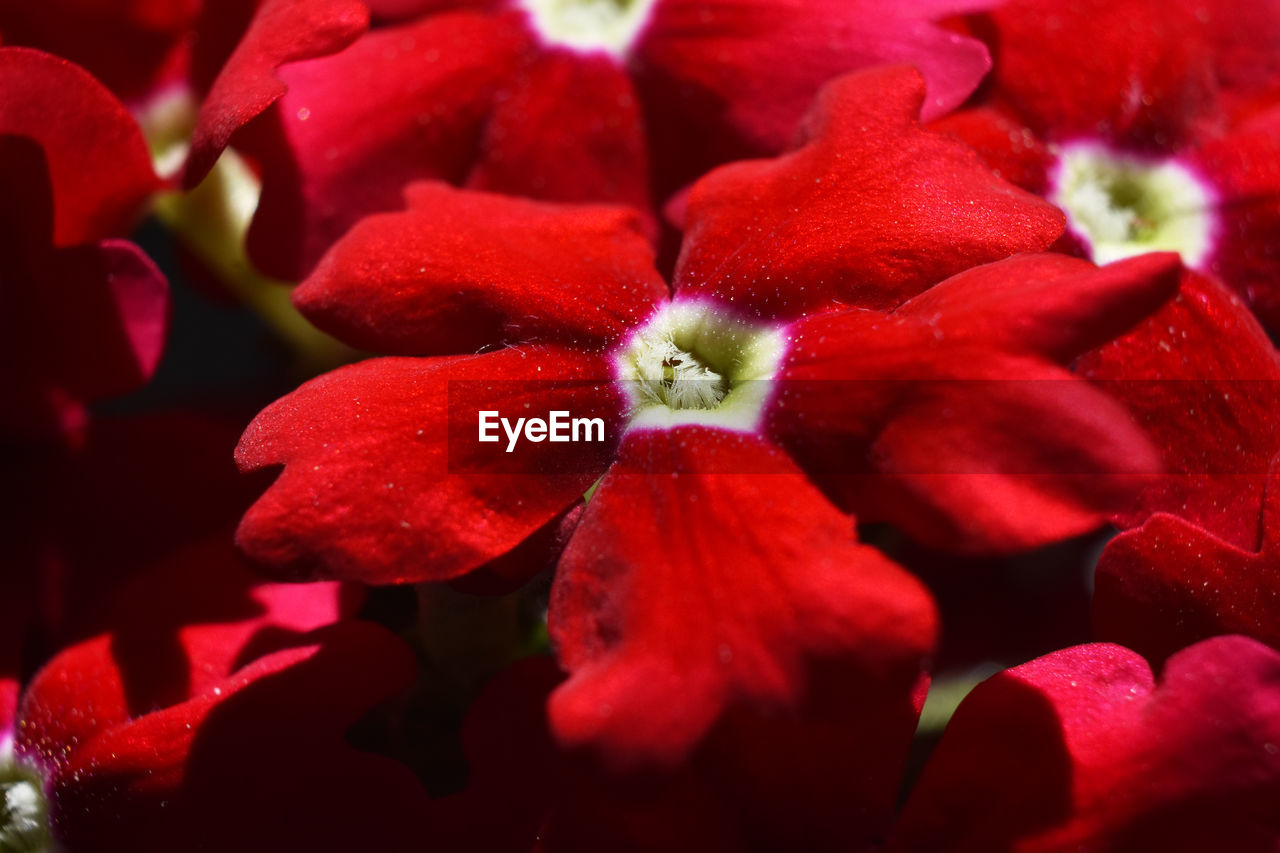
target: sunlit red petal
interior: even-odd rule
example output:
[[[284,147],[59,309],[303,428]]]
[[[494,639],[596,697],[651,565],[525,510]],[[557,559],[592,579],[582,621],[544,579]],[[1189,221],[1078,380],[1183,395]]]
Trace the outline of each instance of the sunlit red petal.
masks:
[[[295,293],[294,302],[316,325],[356,347],[394,354],[428,354],[476,351],[485,346],[539,340],[557,340],[585,348],[614,339],[641,320],[668,291],[653,265],[653,250],[642,233],[638,216],[624,209],[587,206],[555,206],[473,191],[460,191],[443,184],[419,184],[409,190],[407,212],[371,216],[361,221],[339,242]]]
[[[622,456],[594,494],[561,562],[548,619],[553,639],[570,679],[551,698],[553,731],[568,744],[589,744],[615,764],[676,763],[724,716],[741,706],[787,715],[804,703],[811,669],[822,660],[865,688],[865,699],[878,707],[895,702],[905,708],[934,634],[934,611],[925,590],[876,550],[856,543],[852,520],[832,507],[783,455],[755,437],[690,426],[672,431],[635,432],[625,440]],[[705,473],[707,464],[730,466],[719,473]]]
[[[539,462],[536,468],[520,467],[521,453],[507,454],[504,443],[477,444],[479,409],[494,410],[505,416],[548,417],[548,410],[565,410],[577,417],[603,417],[606,437],[614,443],[623,406],[619,393],[601,389],[609,371],[600,357],[555,348],[530,346],[481,355],[428,359],[388,358],[371,360],[323,375],[264,410],[248,428],[236,455],[244,469],[284,464],[284,472],[242,520],[237,541],[251,557],[290,577],[326,576],[381,584],[457,577],[514,548],[581,497],[607,466],[611,444],[527,444],[523,448]]]
[[[808,141],[798,150],[776,160],[741,163],[722,168],[696,184],[688,200],[686,240],[676,273],[677,288],[707,291],[768,316],[790,316],[834,304],[890,309],[954,273],[1020,252],[1041,250],[1050,246],[1063,230],[1063,217],[1055,208],[991,175],[973,152],[954,140],[920,130],[917,120],[925,89],[918,74],[910,69],[888,68],[854,74],[827,87],[808,123]]]

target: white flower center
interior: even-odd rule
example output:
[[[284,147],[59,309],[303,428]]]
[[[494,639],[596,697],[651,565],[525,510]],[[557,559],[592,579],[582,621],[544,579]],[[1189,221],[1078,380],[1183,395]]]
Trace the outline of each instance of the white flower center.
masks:
[[[1197,267],[1205,263],[1213,247],[1213,192],[1207,184],[1183,165],[1172,159],[1153,161],[1119,153],[1095,143],[1078,143],[1062,147],[1050,199],[1066,212],[1072,231],[1086,243],[1094,262],[1101,264],[1154,251],[1177,251],[1187,266]]]
[[[0,748],[0,851],[19,853],[43,853],[51,848],[48,826],[46,804],[39,777],[14,761],[11,738]]]
[[[518,5],[528,13],[534,28],[547,43],[585,52],[602,51],[619,58],[624,57],[643,29],[657,0],[517,0]]]
[[[771,380],[779,369],[787,341],[780,327],[759,325],[746,321],[709,301],[689,300],[665,304],[642,325],[614,356],[615,372],[631,402],[631,419],[628,429],[639,427],[668,428],[689,423],[742,431],[756,431],[771,391]]]

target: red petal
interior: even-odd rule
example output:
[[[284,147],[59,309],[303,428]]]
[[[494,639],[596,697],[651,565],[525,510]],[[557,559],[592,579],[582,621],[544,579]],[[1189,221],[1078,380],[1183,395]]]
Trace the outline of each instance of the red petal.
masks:
[[[353,622],[325,633],[311,646],[264,657],[185,703],[102,728],[92,739],[74,746],[70,764],[53,778],[53,834],[70,848],[170,851],[189,847],[193,830],[211,850],[249,846],[255,849],[355,849],[366,843],[388,850],[411,850],[412,827],[426,802],[419,783],[402,764],[353,750],[344,740],[345,732],[361,715],[411,681],[415,666],[407,646],[383,629]],[[93,678],[110,671],[110,659],[94,659],[85,648],[64,655],[48,677]],[[58,714],[78,704],[51,707]]]
[[[1280,445],[1280,427],[1274,415],[1280,405],[1280,356],[1240,300],[1215,281],[1187,272],[1182,279],[1180,295],[1128,335],[1084,357],[1077,366],[1082,374],[1102,383],[1131,410],[1162,451],[1169,476],[1152,481],[1135,511],[1122,515],[1117,522],[1123,527],[1135,526],[1155,512],[1171,512],[1235,545],[1251,551],[1258,549],[1263,482]]]
[[[934,637],[934,611],[928,595],[917,582],[873,549],[856,543],[852,520],[834,509],[781,454],[755,437],[700,428],[631,433],[619,461],[594,494],[561,562],[548,620],[558,652],[571,677],[553,696],[550,713],[556,735],[570,744],[590,744],[616,764],[677,763],[727,711],[745,706],[779,714],[796,713],[803,702],[816,659],[839,663],[843,677],[862,685],[867,703],[909,705],[909,695]],[[746,474],[696,473],[717,457]]]
[[[368,9],[358,0],[265,0],[259,7],[252,23],[214,83],[201,108],[183,181],[189,189],[201,181],[237,132],[279,99],[288,89],[274,73],[283,64],[336,53],[358,38],[368,27]]]
[[[662,161],[662,185],[670,192],[715,165],[741,157],[769,155],[785,149],[794,138],[795,129],[820,87],[839,74],[885,64],[913,64],[922,71],[927,91],[923,112],[927,120],[954,109],[972,92],[991,65],[982,43],[943,30],[931,22],[974,4],[954,2],[887,4],[873,0],[812,0],[802,3],[779,0],[664,0],[656,5],[630,60],[644,95]]]
[[[479,146],[480,158],[467,181],[469,187],[556,201],[604,202],[630,205],[645,212],[651,209],[648,168],[648,152],[640,106],[628,74],[613,58],[605,55],[584,55],[564,50],[542,51],[525,67],[497,101]]]
[[[1081,646],[1061,651],[998,675],[976,688],[958,709],[903,812],[891,851],[1211,850],[1270,851],[1280,830],[1280,654],[1244,638],[1208,640],[1171,658],[1157,688],[1145,661],[1127,649],[1105,644]]]
[[[995,108],[985,107],[962,110],[928,124],[930,130],[955,136],[975,150],[987,166],[999,177],[1038,195],[1045,195],[1048,189],[1047,176],[1055,161],[1048,147],[1028,128],[1020,121]]]
[[[1025,256],[971,270],[937,285],[887,317],[873,312],[835,312],[802,320],[790,326],[791,346],[768,418],[769,432],[865,520],[890,520],[923,541],[951,549],[1007,549],[1034,546],[1091,529],[1101,521],[1099,513],[1127,506],[1138,484],[1134,474],[1159,470],[1159,458],[1126,412],[1105,394],[1058,367],[1098,340],[1119,333],[1162,302],[1175,286],[1176,258],[1149,256],[1102,269],[1063,256]]]
[[[249,234],[249,254],[264,272],[292,281],[305,276],[331,244],[364,215],[401,208],[403,187],[416,180],[443,180],[461,184],[474,160],[478,141],[500,83],[513,73],[528,46],[528,35],[519,16],[461,12],[432,15],[418,23],[373,31],[336,56],[289,66],[280,73],[290,90],[271,115],[271,126],[255,125],[257,137],[245,143],[263,164],[263,197]]]
[[[1099,268],[1088,262],[1054,254],[1020,256],[969,270],[946,280],[903,305],[895,314],[927,322],[939,337],[1012,352],[1038,353],[1058,363],[1067,363],[1085,351],[1109,342],[1155,311],[1177,293],[1181,266],[1176,253],[1152,253]]]
[[[996,60],[990,84],[995,98],[1006,101],[1036,132],[1059,141],[1081,135],[1106,138],[1131,146],[1170,146],[1187,137],[1198,119],[1214,106],[1213,44],[1199,14],[1206,8],[1199,0],[1012,0],[990,13],[991,41]]]
[[[997,179],[980,164],[975,154],[951,139],[921,131],[916,120],[925,90],[917,72],[892,68],[861,72],[829,86],[809,120],[809,142],[795,152],[773,161],[748,162],[724,167],[696,184],[689,199],[686,239],[676,272],[677,287],[710,291],[771,316],[791,316],[837,303],[880,308],[893,307],[954,273],[1019,252],[1047,249],[1063,230],[1063,216],[1054,207]]]
[[[433,184],[419,184],[408,190],[409,211],[367,217],[341,239],[294,295],[294,302],[316,325],[358,348],[396,354],[471,352],[506,341],[559,340],[584,346],[616,339],[623,331],[637,324],[668,291],[653,265],[653,250],[642,234],[638,215],[619,208],[554,206]]]
[[[236,457],[244,469],[283,464],[286,470],[243,519],[237,541],[250,556],[292,577],[327,576],[382,584],[458,577],[515,547],[582,496],[607,465],[625,403],[607,380],[610,370],[599,357],[555,348],[529,347],[481,355],[426,359],[377,358],[318,377],[262,412],[245,433]],[[529,468],[520,453],[508,455],[501,444],[477,444],[478,410],[497,410],[504,416],[546,417],[549,409],[567,410],[575,417],[603,417],[610,443],[524,444],[535,459]],[[531,478],[533,470],[554,472]]]
[[[1109,543],[1100,558],[1095,576],[1094,613],[1095,634],[1103,638],[1128,644],[1156,663],[1196,641],[1223,634],[1243,634],[1280,648],[1280,512],[1280,500],[1275,496],[1280,480],[1270,480],[1269,508],[1261,553],[1242,550],[1173,515],[1157,514],[1141,527],[1124,533]]]
[[[24,136],[40,144],[47,163],[53,192],[54,242],[57,247],[93,243],[131,228],[146,199],[161,186],[152,169],[150,155],[136,122],[110,92],[83,70],[66,61],[26,48],[1,48],[0,53],[0,90],[6,94],[0,105],[0,135]]]
[[[1242,294],[1269,328],[1280,328],[1280,243],[1275,236],[1280,233],[1280,107],[1243,125],[1224,137],[1211,142],[1195,154],[1194,163],[1206,174],[1218,197],[1215,213],[1218,220],[1214,235],[1216,245],[1207,267]]]

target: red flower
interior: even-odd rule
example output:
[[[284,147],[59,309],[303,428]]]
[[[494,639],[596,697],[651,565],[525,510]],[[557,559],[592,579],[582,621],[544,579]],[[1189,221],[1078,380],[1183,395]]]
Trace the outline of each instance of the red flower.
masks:
[[[1252,641],[1233,637],[1205,641],[1170,658],[1157,685],[1145,660],[1127,649],[1103,643],[1062,650],[995,676],[975,689],[961,704],[910,797],[889,851],[1016,851],[1020,853],[1088,850],[1271,851],[1280,829],[1280,654]]]
[[[784,158],[728,166],[698,183],[690,197],[688,235],[669,299],[634,216],[609,209],[556,206],[428,185],[413,188],[408,212],[367,218],[340,243],[296,294],[297,302],[318,324],[359,345],[402,354],[507,346],[486,354],[373,360],[325,375],[264,411],[247,431],[237,455],[244,467],[285,464],[285,472],[243,520],[238,541],[252,556],[294,576],[324,575],[383,583],[455,578],[496,559],[560,517],[604,473],[560,562],[549,623],[572,679],[558,692],[551,711],[561,738],[598,743],[618,761],[679,759],[734,703],[789,708],[803,692],[806,660],[831,658],[905,702],[933,636],[932,604],[917,583],[873,549],[855,543],[852,520],[809,480],[835,470],[871,474],[839,479],[826,491],[846,509],[885,494],[879,515],[916,531],[958,533],[963,546],[1007,548],[1038,544],[1088,529],[1125,488],[1107,473],[1155,465],[1149,446],[1117,405],[1058,366],[1128,327],[1167,297],[1176,279],[1172,256],[1152,256],[1104,269],[1057,255],[1014,258],[990,267],[968,268],[1052,243],[1061,225],[1048,207],[994,179],[962,148],[914,125],[924,91],[915,73],[893,68],[859,74],[829,88],[809,126],[809,142]],[[516,476],[501,448],[475,441],[480,409],[543,416],[557,409],[604,420],[613,445],[530,445],[545,477]]]
[[[1178,251],[1189,268],[1220,276],[1243,295],[1268,324],[1280,318],[1280,258],[1273,235],[1280,231],[1280,65],[1275,59],[1280,41],[1280,11],[1275,4],[1236,0],[1209,6],[1195,0],[1013,0],[974,25],[987,35],[996,59],[985,109],[948,119],[943,124],[979,149],[993,167],[1024,187],[1044,195],[1068,213],[1072,248],[1099,263],[1148,251]]]
[[[737,158],[777,153],[791,141],[797,124],[821,84],[841,73],[884,63],[915,63],[927,78],[926,118],[936,117],[964,101],[990,65],[980,43],[939,29],[929,22],[975,5],[964,0],[891,5],[873,0],[633,0],[574,0],[469,0],[459,3],[398,4],[402,14],[421,12],[421,17],[380,27],[357,39],[368,11],[356,0],[267,2],[204,105],[195,138],[188,182],[199,181],[235,133],[279,98],[268,122],[259,122],[237,141],[261,159],[264,173],[263,200],[249,237],[254,261],[271,274],[294,280],[310,270],[325,249],[363,215],[398,207],[404,186],[415,180],[439,179],[479,189],[551,200],[621,203],[646,211],[712,166]]]
[[[151,261],[134,244],[110,238],[131,226],[147,197],[159,187],[141,133],[123,106],[86,73],[72,64],[29,49],[0,48],[0,192],[4,199],[0,246],[0,286],[5,307],[0,323],[1,395],[0,424],[6,431],[43,432],[52,428],[72,432],[83,426],[83,403],[129,391],[147,379],[159,360],[167,319],[167,282]]]

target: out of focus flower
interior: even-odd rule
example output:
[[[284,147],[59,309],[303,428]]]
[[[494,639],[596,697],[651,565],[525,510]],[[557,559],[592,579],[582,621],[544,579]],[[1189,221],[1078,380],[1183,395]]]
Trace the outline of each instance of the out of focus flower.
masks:
[[[926,78],[925,118],[937,117],[965,100],[990,65],[982,44],[936,27],[931,21],[985,4],[955,0],[895,4],[866,0],[511,0],[397,4],[395,19],[360,36],[368,11],[356,0],[267,1],[203,105],[188,175],[189,184],[200,179],[232,138],[263,165],[264,195],[249,238],[251,258],[267,273],[294,281],[309,271],[326,248],[363,215],[398,208],[404,187],[414,180],[437,179],[484,190],[559,201],[620,203],[635,206],[656,223],[655,205],[714,165],[738,158],[775,153],[787,146],[819,86],[841,73],[880,64],[915,63]],[[249,123],[275,102],[264,120]]]
[[[7,435],[74,434],[84,428],[84,404],[133,389],[146,380],[159,362],[167,321],[167,282],[139,247],[114,237],[130,229],[157,183],[143,138],[125,108],[87,73],[68,62],[25,48],[4,48],[0,52],[0,192],[3,196],[0,233],[0,364],[0,426]]]

